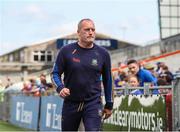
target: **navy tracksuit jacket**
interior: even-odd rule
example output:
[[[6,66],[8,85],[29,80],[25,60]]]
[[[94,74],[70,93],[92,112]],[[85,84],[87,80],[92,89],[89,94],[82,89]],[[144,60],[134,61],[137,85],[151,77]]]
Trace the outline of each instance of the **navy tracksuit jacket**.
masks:
[[[65,98],[62,113],[62,130],[76,130],[78,125],[80,117],[82,117],[84,122],[85,128],[87,130],[94,130],[98,129],[100,120],[96,123],[96,121],[88,121],[90,117],[87,115],[93,115],[93,113],[100,114],[102,109],[102,105],[100,101],[101,91],[101,82],[100,78],[102,74],[102,76],[105,95],[105,102],[106,100],[105,108],[112,109],[113,105],[112,82],[111,69],[111,65],[109,53],[103,48],[94,44],[93,48],[88,49],[80,47],[77,42],[65,46],[61,48],[59,52],[53,67],[52,76],[52,80],[57,88],[57,92],[59,93],[61,89],[65,87],[70,89],[70,95]],[[73,111],[80,113],[78,116],[74,116],[78,114],[73,114]],[[61,76],[64,72],[64,80],[61,79]],[[91,123],[98,124],[91,127]],[[70,126],[68,122],[73,123]],[[78,124],[74,126],[73,124]]]

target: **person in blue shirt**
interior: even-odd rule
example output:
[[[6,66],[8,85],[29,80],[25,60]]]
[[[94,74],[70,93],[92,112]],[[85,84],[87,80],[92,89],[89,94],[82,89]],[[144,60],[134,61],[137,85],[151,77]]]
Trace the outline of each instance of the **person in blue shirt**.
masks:
[[[147,70],[139,67],[139,65],[137,61],[132,59],[133,60],[129,60],[127,63],[128,67],[130,73],[137,76],[138,80],[139,80],[140,86],[144,86],[144,83],[151,83],[151,86],[157,86],[157,78],[152,75],[151,72],[150,72]],[[154,94],[158,94],[159,93],[158,90],[159,89],[155,89],[151,92]]]
[[[112,79],[111,72],[111,62],[109,53],[104,48],[99,46],[94,43],[95,37],[95,26],[94,22],[90,19],[82,19],[78,25],[77,33],[78,37],[78,41],[74,43],[65,46],[61,48],[58,54],[55,62],[53,68],[51,77],[57,89],[56,90],[60,97],[64,98],[64,101],[62,111],[62,119],[61,123],[62,131],[77,131],[81,120],[82,119],[85,127],[85,131],[100,131],[101,127],[101,121],[103,116],[105,119],[111,116],[112,112],[113,104]],[[106,102],[104,108],[103,107],[101,99],[101,74],[103,82],[104,90],[105,100]],[[64,74],[64,78],[62,82],[61,78],[61,74]]]

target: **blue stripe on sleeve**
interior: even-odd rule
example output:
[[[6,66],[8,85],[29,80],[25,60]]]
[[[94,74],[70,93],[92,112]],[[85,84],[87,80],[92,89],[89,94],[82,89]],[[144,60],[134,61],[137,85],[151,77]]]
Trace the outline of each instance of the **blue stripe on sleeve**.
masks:
[[[63,72],[63,67],[64,63],[63,58],[62,49],[58,54],[58,55],[55,62],[52,70],[51,77],[52,81],[56,87],[56,91],[59,93],[60,92],[63,87],[64,89],[64,84],[62,82],[61,75]]]

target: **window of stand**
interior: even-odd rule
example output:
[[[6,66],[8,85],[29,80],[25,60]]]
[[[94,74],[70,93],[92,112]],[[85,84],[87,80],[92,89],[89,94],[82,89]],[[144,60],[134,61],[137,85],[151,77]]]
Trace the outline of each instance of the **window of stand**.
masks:
[[[52,54],[53,56],[52,51],[33,51],[33,61],[40,62],[52,62],[53,61],[52,59],[53,57],[52,58]]]

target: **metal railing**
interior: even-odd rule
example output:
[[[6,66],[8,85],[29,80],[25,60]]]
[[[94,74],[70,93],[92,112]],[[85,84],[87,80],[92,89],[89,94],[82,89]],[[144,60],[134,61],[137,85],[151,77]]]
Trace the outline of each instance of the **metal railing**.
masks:
[[[142,90],[142,95],[150,95],[154,94],[153,91],[154,90],[156,89],[157,90],[161,89],[163,91],[161,91],[157,94],[163,95],[168,94],[170,91],[169,90],[173,89],[174,85],[172,84],[173,85],[159,86],[154,86],[152,87],[150,83],[146,83],[145,82],[144,87],[131,87],[127,85],[125,85],[121,87],[115,87],[114,90],[114,95],[116,96],[127,95],[131,95],[134,93],[130,93],[134,90]]]

